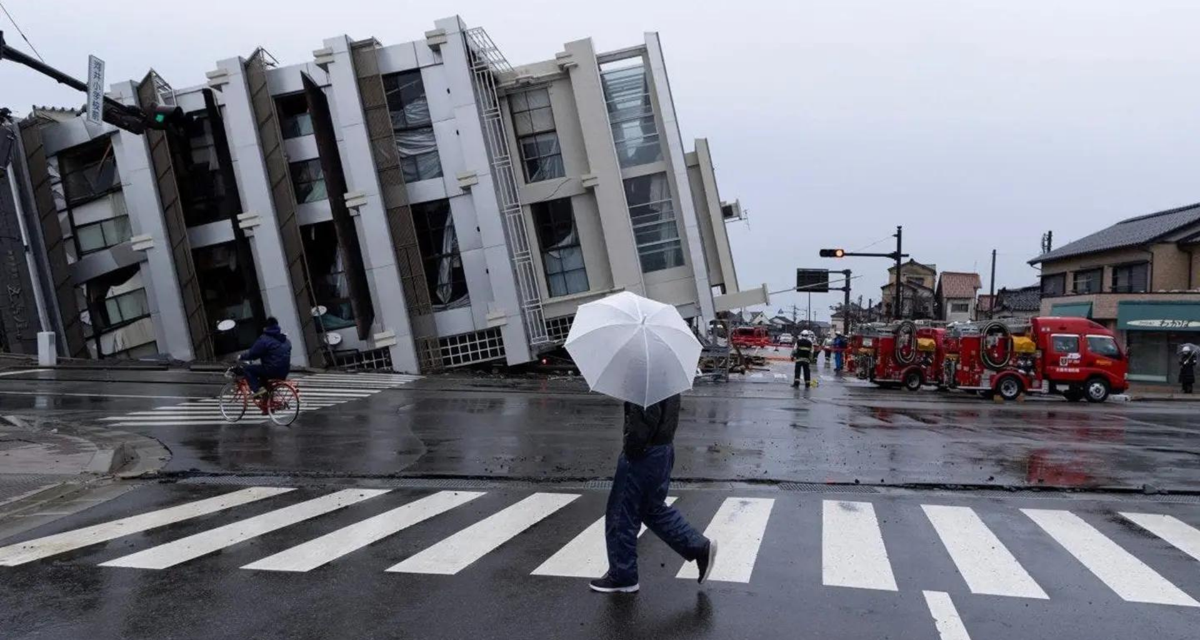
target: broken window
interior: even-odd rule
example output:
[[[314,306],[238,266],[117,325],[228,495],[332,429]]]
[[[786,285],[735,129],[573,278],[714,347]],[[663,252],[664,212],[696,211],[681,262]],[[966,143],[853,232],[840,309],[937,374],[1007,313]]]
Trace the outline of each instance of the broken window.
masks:
[[[238,271],[239,267],[236,248],[233,242],[229,242],[193,250],[193,259],[208,323],[207,329],[213,332],[215,353],[221,355],[246,350],[254,343],[260,329],[255,323],[250,300],[251,293],[246,289],[246,280]],[[217,324],[225,320],[235,320],[235,327],[227,331],[216,331]]]
[[[290,139],[313,134],[313,127],[307,99],[303,92],[279,97],[275,100],[283,139]]]
[[[570,198],[534,203],[531,207],[536,228],[550,298],[589,291],[589,285],[577,228],[575,224]]]
[[[211,122],[204,111],[193,113],[187,125],[186,131],[190,164],[183,173],[179,184],[184,207],[185,223],[190,227],[223,220],[221,207],[225,193],[225,186],[216,150],[211,128]]]
[[[435,310],[444,310],[470,306],[469,294],[452,215],[449,200],[438,200],[432,202],[411,205],[411,209],[425,271],[431,302]]]
[[[296,200],[298,204],[310,203],[328,199],[323,170],[319,158],[290,163],[291,178]]]
[[[121,184],[110,138],[106,136],[62,152],[57,157],[67,205],[77,206],[112,192],[120,190]]]
[[[624,183],[627,203],[643,272],[647,273],[670,268],[684,266],[684,258],[668,181],[666,174],[661,173],[626,179]]]
[[[552,178],[559,178],[565,175],[559,142],[555,127],[548,89],[542,88],[514,94],[509,99],[515,131],[517,135],[527,182],[531,183]]]
[[[644,63],[638,58],[634,67],[629,60],[614,62],[602,71],[601,79],[605,96],[610,124],[620,166],[624,168],[656,162],[662,160],[662,152]]]
[[[411,182],[441,177],[443,175],[428,103],[421,76],[420,69],[383,76],[383,83],[395,139],[405,182]]]
[[[80,308],[84,310],[80,315],[92,357],[140,357],[157,354],[154,329],[147,295],[138,265],[134,265],[110,272],[91,280],[77,288],[81,298]]]
[[[338,244],[336,230],[332,221],[303,226],[302,231],[305,257],[312,282],[313,296],[318,309],[324,306],[324,313],[315,313],[319,330],[334,330],[355,326],[354,315],[343,256]]]

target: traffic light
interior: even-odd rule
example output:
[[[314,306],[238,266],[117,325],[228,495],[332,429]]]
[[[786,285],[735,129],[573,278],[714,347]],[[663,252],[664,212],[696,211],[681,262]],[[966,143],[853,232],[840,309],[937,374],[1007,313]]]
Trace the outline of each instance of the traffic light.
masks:
[[[182,108],[178,106],[164,105],[153,103],[146,111],[145,125],[147,129],[162,130],[166,130],[173,126],[177,126],[181,125],[186,121],[186,117]]]
[[[843,258],[845,254],[844,249],[837,248],[839,249],[821,249],[819,253],[820,257],[829,258]]]

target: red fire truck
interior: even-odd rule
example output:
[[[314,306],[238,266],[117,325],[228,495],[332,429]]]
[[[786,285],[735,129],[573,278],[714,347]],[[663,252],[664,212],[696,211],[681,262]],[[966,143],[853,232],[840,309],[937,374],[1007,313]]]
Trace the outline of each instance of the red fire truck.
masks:
[[[910,391],[918,391],[924,384],[934,383],[941,385],[944,355],[943,343],[946,329],[929,326],[919,326],[910,320],[883,326],[878,329],[872,341],[872,350],[868,358],[872,366],[865,378],[881,386],[902,387]]]
[[[998,395],[1007,400],[1015,399],[1023,393],[1060,393],[1070,401],[1104,402],[1112,392],[1122,393],[1126,388],[1127,358],[1110,330],[1090,320],[1081,318],[1038,317],[1019,324],[996,321],[980,324],[967,324],[952,328],[946,345],[950,353],[943,363],[943,380],[947,387]]]
[[[738,327],[733,330],[731,338],[732,345],[742,348],[767,347],[770,343],[770,338],[766,327]]]

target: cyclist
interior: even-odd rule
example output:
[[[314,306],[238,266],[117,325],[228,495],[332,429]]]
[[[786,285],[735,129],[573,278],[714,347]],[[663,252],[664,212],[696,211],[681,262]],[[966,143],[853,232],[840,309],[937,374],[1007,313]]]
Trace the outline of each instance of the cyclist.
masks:
[[[261,382],[267,379],[286,379],[290,372],[290,360],[292,345],[280,328],[278,321],[273,317],[268,317],[262,334],[247,352],[239,357],[239,361],[260,360],[260,364],[248,364],[242,369],[255,398],[260,398],[267,393]]]

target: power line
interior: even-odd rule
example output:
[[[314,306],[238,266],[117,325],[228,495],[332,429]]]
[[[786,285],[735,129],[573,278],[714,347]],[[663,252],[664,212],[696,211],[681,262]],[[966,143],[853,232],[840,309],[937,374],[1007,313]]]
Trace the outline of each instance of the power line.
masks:
[[[0,10],[2,10],[22,38],[39,60],[46,62],[40,54],[29,39],[22,30],[6,7],[0,1]]]

